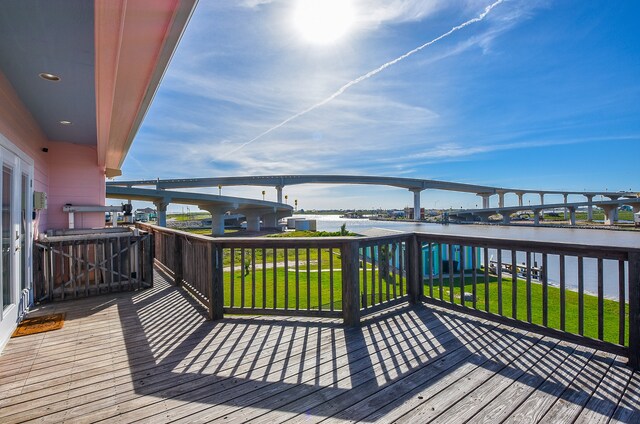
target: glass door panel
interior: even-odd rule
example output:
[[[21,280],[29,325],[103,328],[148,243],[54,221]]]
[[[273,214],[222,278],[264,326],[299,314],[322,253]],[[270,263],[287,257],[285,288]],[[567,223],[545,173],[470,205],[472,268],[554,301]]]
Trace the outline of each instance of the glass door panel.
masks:
[[[0,266],[2,270],[2,300],[3,310],[12,304],[15,296],[12,281],[12,264],[13,260],[12,237],[11,231],[12,225],[13,189],[13,168],[4,164],[2,175],[2,215],[1,219],[2,237],[2,249],[1,262]]]
[[[27,256],[28,251],[27,244],[30,217],[29,216],[29,196],[30,192],[29,175],[23,171],[21,181],[20,215],[19,236],[19,248],[20,278],[20,286],[21,290],[29,289],[29,282],[27,278],[28,272]]]

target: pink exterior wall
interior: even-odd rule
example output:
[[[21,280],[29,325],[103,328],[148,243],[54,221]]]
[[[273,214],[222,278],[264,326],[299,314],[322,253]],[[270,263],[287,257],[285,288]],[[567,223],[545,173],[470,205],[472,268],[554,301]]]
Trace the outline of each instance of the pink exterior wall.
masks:
[[[35,224],[34,236],[49,229],[61,229],[68,228],[68,215],[61,210],[65,204],[105,205],[105,184],[104,169],[98,166],[96,148],[61,142],[50,142],[16,94],[11,85],[0,71],[0,133],[25,154],[34,160],[34,191],[42,191],[48,194],[48,209],[39,212]],[[104,214],[99,213],[75,215],[75,228],[104,227]],[[48,154],[41,150],[45,147],[49,149]]]
[[[47,218],[49,228],[57,229],[68,228],[68,214],[62,211],[64,204],[85,205],[104,205],[106,188],[104,170],[97,166],[97,152],[95,147],[85,146],[61,142],[52,142],[49,148],[49,186]],[[75,213],[75,228],[85,228],[104,227],[105,221],[105,213]]]
[[[42,148],[48,147],[50,143],[30,113],[23,104],[4,75],[0,71],[0,133],[23,152],[34,160],[34,191],[49,192],[49,166],[47,153],[42,152]],[[37,217],[35,234],[47,228],[47,213],[40,213]]]

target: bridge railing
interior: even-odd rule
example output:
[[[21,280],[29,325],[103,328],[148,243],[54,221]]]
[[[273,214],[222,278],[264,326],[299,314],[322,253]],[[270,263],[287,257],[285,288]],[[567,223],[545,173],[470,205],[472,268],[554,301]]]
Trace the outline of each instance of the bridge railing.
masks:
[[[221,318],[225,313],[295,315],[319,317],[342,317],[346,325],[357,325],[362,316],[405,302],[434,304],[619,354],[628,356],[635,367],[639,366],[640,326],[640,249],[632,249],[415,233],[376,237],[295,238],[211,238],[149,225],[140,226],[155,234],[156,257],[159,267],[206,306],[212,319]]]

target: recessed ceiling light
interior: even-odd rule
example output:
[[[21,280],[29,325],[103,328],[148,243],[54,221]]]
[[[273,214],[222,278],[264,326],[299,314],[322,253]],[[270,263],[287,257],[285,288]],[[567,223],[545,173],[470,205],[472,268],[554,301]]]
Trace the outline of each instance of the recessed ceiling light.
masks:
[[[53,81],[55,82],[60,81],[61,78],[58,76],[53,74],[47,73],[41,73],[40,72],[39,77],[48,81]]]
[[[72,125],[72,122],[67,120],[62,120],[58,122],[61,124],[64,125]]]

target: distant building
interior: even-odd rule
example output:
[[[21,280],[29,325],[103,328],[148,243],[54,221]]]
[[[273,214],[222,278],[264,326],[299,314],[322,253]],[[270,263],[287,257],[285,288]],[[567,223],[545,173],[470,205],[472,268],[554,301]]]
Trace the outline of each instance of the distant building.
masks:
[[[425,209],[423,208],[420,209],[420,216],[419,218],[415,217],[414,212],[414,208],[410,207],[406,207],[408,208],[405,208],[405,216],[412,219],[419,219],[421,220],[425,218]]]

